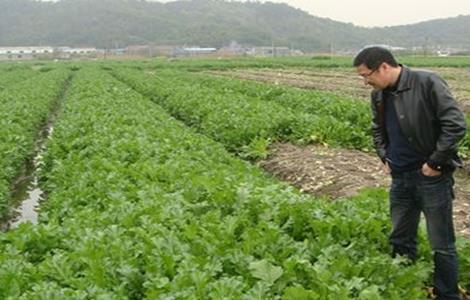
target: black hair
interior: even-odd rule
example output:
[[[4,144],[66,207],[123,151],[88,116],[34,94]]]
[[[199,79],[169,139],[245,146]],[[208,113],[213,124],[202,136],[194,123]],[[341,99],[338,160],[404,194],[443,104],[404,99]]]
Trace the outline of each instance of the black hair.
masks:
[[[398,64],[393,55],[390,51],[384,48],[376,46],[368,47],[361,50],[356,56],[353,63],[353,67],[357,67],[363,64],[369,69],[374,70],[379,68],[382,63],[386,63],[393,67],[398,67]]]

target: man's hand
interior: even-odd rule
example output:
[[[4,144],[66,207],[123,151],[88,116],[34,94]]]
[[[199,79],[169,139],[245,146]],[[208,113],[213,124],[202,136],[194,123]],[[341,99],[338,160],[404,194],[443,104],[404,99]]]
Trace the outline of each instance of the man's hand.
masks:
[[[423,175],[430,177],[438,176],[442,174],[442,172],[437,170],[432,169],[427,163],[423,164],[423,165],[421,170]]]
[[[383,171],[387,174],[391,174],[391,169],[388,163],[389,162],[385,162],[384,166],[383,167]]]

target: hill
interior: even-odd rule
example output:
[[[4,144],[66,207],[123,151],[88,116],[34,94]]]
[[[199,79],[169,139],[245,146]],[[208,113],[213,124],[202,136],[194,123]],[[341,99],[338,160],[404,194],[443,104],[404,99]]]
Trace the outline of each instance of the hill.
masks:
[[[366,28],[325,18],[315,17],[303,11],[284,4],[249,2],[229,2],[217,0],[198,0],[163,3],[138,0],[64,0],[57,2],[44,2],[29,0],[0,0],[0,45],[5,46],[23,45],[82,46],[93,46],[101,48],[118,48],[133,44],[192,45],[219,47],[226,45],[233,41],[243,44],[265,46],[274,44],[278,46],[289,46],[304,50],[328,51],[332,50],[357,49],[367,44],[383,43],[405,47],[425,45],[429,47],[443,45],[453,47],[470,48],[470,36],[464,31],[470,27],[470,16],[431,21],[411,25],[380,28]]]

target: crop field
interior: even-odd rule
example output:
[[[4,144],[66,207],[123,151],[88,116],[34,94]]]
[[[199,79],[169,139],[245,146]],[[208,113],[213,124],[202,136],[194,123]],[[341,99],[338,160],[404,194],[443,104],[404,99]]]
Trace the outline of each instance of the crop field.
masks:
[[[370,94],[370,88],[364,85],[363,80],[357,76],[352,68],[315,68],[301,69],[297,68],[289,69],[261,68],[255,69],[251,68],[249,69],[217,70],[211,70],[207,71],[208,74],[219,75],[248,80],[252,80],[271,83],[275,85],[282,85],[296,87],[304,89],[312,89],[324,91],[329,91],[349,97],[353,96],[368,101]],[[458,101],[465,112],[470,114],[470,68],[466,67],[460,68],[436,67],[428,67],[427,69],[439,73],[448,83],[455,97]]]
[[[321,57],[316,59],[298,58],[272,59],[113,61],[0,64],[0,214],[4,231],[0,233],[0,299],[16,300],[37,299],[263,299],[304,300],[311,299],[427,299],[426,287],[432,283],[432,253],[427,243],[424,227],[419,228],[420,256],[415,264],[390,256],[387,178],[372,151],[368,91],[348,67],[352,58]],[[457,228],[461,288],[470,291],[470,172],[461,169],[456,175],[455,223]],[[468,83],[470,58],[404,58],[406,64],[434,69],[448,80],[463,108],[470,102]],[[14,212],[22,200],[14,195],[24,186],[42,190],[37,223],[27,222],[8,228],[20,212]],[[470,156],[470,135],[461,144],[462,156]],[[39,157],[39,163],[31,165],[33,157]],[[28,177],[38,178],[32,184]]]

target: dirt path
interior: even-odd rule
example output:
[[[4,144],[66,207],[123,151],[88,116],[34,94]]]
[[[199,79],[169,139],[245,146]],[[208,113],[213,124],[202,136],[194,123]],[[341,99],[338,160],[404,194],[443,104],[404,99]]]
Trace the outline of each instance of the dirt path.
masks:
[[[242,79],[259,81],[296,87],[306,89],[314,89],[331,92],[368,101],[370,96],[371,89],[363,83],[362,79],[357,76],[352,68],[319,68],[306,70],[300,69],[244,69],[225,71],[208,71],[209,74],[228,76]],[[442,76],[448,83],[455,97],[465,112],[470,114],[470,68],[428,68]]]
[[[274,144],[271,149],[272,155],[266,160],[259,163],[266,170],[282,180],[289,182],[303,191],[318,196],[328,196],[333,199],[353,195],[365,187],[388,187],[390,183],[388,175],[384,174],[381,167],[381,163],[374,154],[369,154],[355,150],[327,148],[323,146],[313,145],[302,147],[290,144]],[[470,170],[456,172],[456,184],[455,188],[456,198],[454,202],[454,222],[459,235],[470,238]]]

